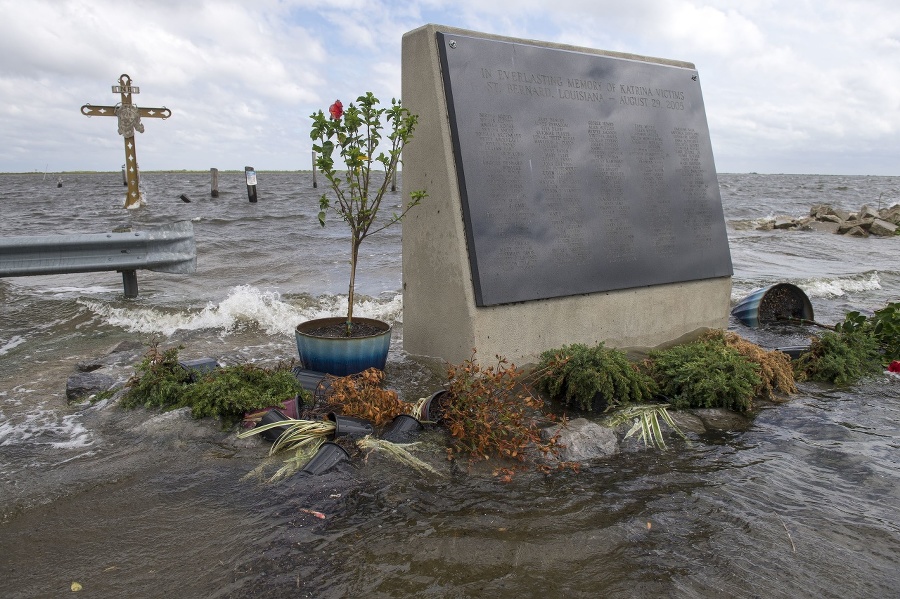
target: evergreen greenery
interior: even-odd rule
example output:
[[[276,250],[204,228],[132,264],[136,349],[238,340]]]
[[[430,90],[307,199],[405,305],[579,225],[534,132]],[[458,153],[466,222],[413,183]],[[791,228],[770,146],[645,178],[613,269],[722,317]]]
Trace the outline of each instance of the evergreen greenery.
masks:
[[[843,323],[839,323],[835,328],[839,333],[844,332],[862,331],[871,334],[876,340],[884,356],[884,364],[900,358],[900,303],[893,301],[880,310],[876,310],[872,316],[868,318],[857,311],[852,311],[847,314]]]
[[[801,354],[794,364],[795,374],[798,380],[808,380],[832,383],[840,385],[851,385],[866,375],[880,372],[883,357],[879,350],[879,343],[870,330],[863,327],[856,329],[842,329],[836,332],[826,332],[812,341],[809,351]]]
[[[659,386],[661,392],[676,408],[723,408],[739,411],[745,411],[751,408],[756,389],[761,385],[760,366],[740,354],[737,350],[726,345],[723,339],[708,337],[694,342],[675,346],[667,349],[651,352],[647,366],[650,373]]]
[[[602,411],[612,406],[649,401],[657,390],[653,380],[628,360],[623,351],[605,348],[602,342],[593,348],[580,343],[542,352],[539,370],[545,372],[538,380],[538,386],[549,394],[551,398],[587,411]]]
[[[127,383],[128,389],[122,400],[122,406],[128,408],[139,407],[169,409],[190,407],[193,418],[201,418],[209,416],[221,418],[226,425],[231,425],[241,419],[246,412],[281,404],[299,394],[304,398],[306,394],[288,367],[284,366],[269,369],[247,364],[218,368],[195,379],[197,375],[181,366],[178,360],[178,348],[161,351],[155,345],[147,353],[137,368],[137,374]]]
[[[128,408],[144,407],[170,409],[183,406],[182,399],[185,389],[191,382],[191,373],[178,363],[178,347],[162,351],[155,344],[144,356],[137,368],[137,373],[127,383],[128,390],[122,399],[121,406]]]
[[[786,353],[776,350],[766,350],[742,338],[734,332],[714,331],[708,334],[713,338],[721,338],[727,346],[733,348],[745,358],[759,366],[760,383],[754,390],[754,396],[770,399],[776,399],[776,394],[789,395],[797,392],[797,389],[790,358]]]
[[[229,423],[240,421],[246,412],[271,406],[280,405],[304,391],[290,369],[282,368],[269,369],[247,364],[241,364],[214,370],[186,388],[183,402],[190,406],[193,418],[218,417]]]

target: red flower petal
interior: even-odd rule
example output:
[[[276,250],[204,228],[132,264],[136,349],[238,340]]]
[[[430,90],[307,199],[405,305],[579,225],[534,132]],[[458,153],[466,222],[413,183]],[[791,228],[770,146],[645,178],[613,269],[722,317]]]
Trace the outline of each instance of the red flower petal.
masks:
[[[888,370],[891,372],[900,373],[900,360],[895,360],[890,363]]]
[[[336,100],[329,108],[329,112],[333,120],[338,120],[342,117],[343,113],[343,106],[340,100]]]

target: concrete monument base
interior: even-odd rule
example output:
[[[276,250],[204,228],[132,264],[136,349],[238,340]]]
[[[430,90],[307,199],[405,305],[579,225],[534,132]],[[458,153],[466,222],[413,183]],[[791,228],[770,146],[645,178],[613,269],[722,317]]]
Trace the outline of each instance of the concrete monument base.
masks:
[[[700,329],[727,327],[730,305],[731,277],[720,277],[481,307],[476,305],[459,184],[436,39],[438,30],[464,36],[473,32],[429,24],[404,35],[402,54],[402,98],[404,106],[420,117],[413,141],[403,153],[403,195],[407,198],[412,190],[427,189],[428,197],[403,220],[403,348],[411,354],[435,356],[457,364],[470,356],[475,348],[481,360],[491,360],[499,354],[516,364],[535,362],[543,350],[580,342],[591,345],[601,342],[613,347],[656,347]],[[539,42],[527,42],[547,47],[621,57],[625,55]],[[628,57],[663,64],[689,64],[641,57]],[[504,41],[525,41],[478,33],[473,35]],[[523,280],[535,274],[523,272]]]

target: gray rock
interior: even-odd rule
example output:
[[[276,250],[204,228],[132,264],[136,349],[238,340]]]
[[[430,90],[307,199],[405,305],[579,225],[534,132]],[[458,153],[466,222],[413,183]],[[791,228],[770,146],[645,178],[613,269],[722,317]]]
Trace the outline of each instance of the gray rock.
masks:
[[[832,233],[837,233],[840,227],[840,224],[835,222],[821,221],[813,221],[808,223],[804,226],[804,230]]]
[[[869,229],[870,234],[881,236],[892,236],[896,234],[898,226],[890,222],[876,218]]]
[[[858,218],[862,220],[863,219],[874,219],[879,218],[879,214],[876,210],[872,208],[867,205],[862,206],[858,213]]]
[[[688,411],[670,409],[669,414],[672,419],[680,430],[684,433],[693,432],[691,433],[701,434],[705,433],[707,429],[700,417]]]
[[[868,232],[863,228],[859,226],[856,226],[844,232],[845,235],[853,237],[868,237]]]
[[[792,217],[783,215],[781,216],[776,216],[774,224],[774,229],[790,229],[796,227],[796,221]]]
[[[832,214],[833,210],[832,206],[828,204],[816,204],[811,207],[809,215],[818,219],[823,217],[823,216]]]
[[[894,224],[900,225],[900,204],[896,204],[889,208],[882,209],[879,214],[881,219],[890,222]]]
[[[66,389],[66,396],[69,402],[75,401],[91,395],[110,390],[117,382],[116,378],[110,375],[94,372],[79,372],[69,376],[67,380]]]
[[[866,231],[868,231],[868,229],[874,221],[870,219],[854,221],[848,221],[842,224],[839,229],[839,233],[844,234],[849,234],[852,230],[857,228],[861,228]]]
[[[832,209],[830,213],[836,216],[844,221],[850,220],[852,214],[848,211],[840,209]]]
[[[707,408],[705,409],[696,409],[692,410],[692,414],[699,418],[707,429],[728,431],[731,430],[745,430],[751,425],[752,420],[740,413],[720,408]]]
[[[831,222],[841,224],[844,222],[841,218],[835,215],[831,214],[824,214],[817,217],[817,220],[824,222]]]
[[[562,461],[577,462],[584,462],[614,454],[618,451],[618,442],[617,437],[613,429],[599,425],[584,418],[579,418],[568,421],[565,425],[557,425],[541,430],[543,439],[549,439],[558,434],[558,441],[560,448],[558,459]]]

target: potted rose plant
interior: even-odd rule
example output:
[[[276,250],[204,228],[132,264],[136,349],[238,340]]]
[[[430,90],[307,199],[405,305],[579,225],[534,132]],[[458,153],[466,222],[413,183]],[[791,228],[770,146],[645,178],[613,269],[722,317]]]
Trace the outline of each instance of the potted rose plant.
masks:
[[[408,202],[400,213],[378,220],[384,196],[401,160],[401,152],[412,137],[418,118],[400,105],[400,101],[393,99],[390,107],[379,107],[379,100],[369,91],[345,108],[339,99],[330,106],[328,116],[321,110],[311,116],[313,123],[310,135],[316,155],[315,166],[329,182],[330,192],[321,196],[318,218],[321,226],[325,226],[326,216],[331,211],[348,225],[350,232],[350,269],[347,317],[315,319],[298,325],[295,331],[300,358],[306,368],[340,376],[361,372],[371,367],[384,368],[390,341],[391,325],[377,320],[354,317],[355,280],[360,246],[366,238],[401,221],[404,215],[428,195],[424,190],[413,191]],[[346,166],[339,169],[334,161],[337,154]],[[378,151],[381,144],[388,146],[388,151]]]

